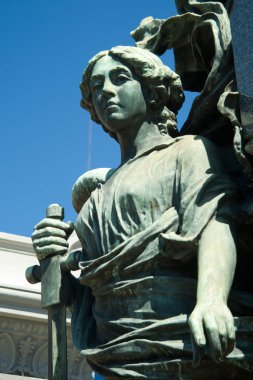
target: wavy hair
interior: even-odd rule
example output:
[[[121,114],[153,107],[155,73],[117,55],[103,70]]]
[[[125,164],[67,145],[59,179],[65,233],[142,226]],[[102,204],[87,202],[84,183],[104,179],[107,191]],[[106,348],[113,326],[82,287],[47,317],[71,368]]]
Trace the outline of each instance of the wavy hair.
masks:
[[[130,68],[140,82],[143,88],[147,88],[147,94],[145,97],[148,109],[151,111],[152,122],[157,125],[161,133],[173,136],[177,133],[177,127],[176,114],[181,107],[184,101],[184,94],[179,76],[163,63],[157,56],[150,52],[141,48],[126,46],[118,46],[109,50],[98,53],[89,61],[87,66],[84,71],[80,87],[82,95],[81,105],[84,109],[88,110],[92,118],[96,123],[101,124],[104,130],[109,133],[112,137],[116,138],[115,134],[108,131],[106,127],[102,125],[97,115],[93,104],[90,86],[90,78],[95,64],[103,57],[108,55],[116,59]]]

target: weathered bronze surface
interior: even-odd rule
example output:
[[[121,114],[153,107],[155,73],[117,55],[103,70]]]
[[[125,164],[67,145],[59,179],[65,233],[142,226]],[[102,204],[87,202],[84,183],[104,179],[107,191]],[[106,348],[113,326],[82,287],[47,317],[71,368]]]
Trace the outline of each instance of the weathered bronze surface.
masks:
[[[75,269],[78,261],[81,272],[79,280],[69,276],[65,281],[73,296],[73,340],[79,351],[85,355],[92,368],[109,380],[126,379],[230,380],[253,379],[253,286],[251,272],[253,261],[252,223],[253,219],[252,188],[252,157],[244,151],[249,139],[241,119],[228,12],[233,14],[233,1],[177,0],[178,15],[166,20],[144,19],[133,34],[137,47],[119,46],[98,54],[90,60],[84,72],[81,85],[82,105],[110,136],[118,141],[121,151],[121,163],[118,168],[93,170],[82,175],[73,187],[73,204],[78,214],[75,229],[82,245],[82,252],[61,257],[58,268]],[[50,257],[67,253],[67,238],[71,228],[67,223],[46,218],[37,225],[33,234],[34,247],[42,263]],[[184,100],[184,90],[200,91],[181,133],[177,131],[176,115]],[[174,48],[177,74],[165,65],[156,55],[170,48]]]

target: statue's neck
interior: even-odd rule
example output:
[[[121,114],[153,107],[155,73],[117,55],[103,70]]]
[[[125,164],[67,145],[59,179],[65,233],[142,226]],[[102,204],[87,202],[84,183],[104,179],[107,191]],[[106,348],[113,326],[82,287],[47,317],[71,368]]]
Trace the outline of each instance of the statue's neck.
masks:
[[[145,148],[149,146],[151,141],[155,139],[163,139],[157,126],[152,123],[144,122],[139,128],[132,131],[128,129],[125,133],[123,132],[117,135],[120,146],[121,152],[121,165],[125,163],[129,160],[134,158],[136,156],[141,152],[145,150]]]

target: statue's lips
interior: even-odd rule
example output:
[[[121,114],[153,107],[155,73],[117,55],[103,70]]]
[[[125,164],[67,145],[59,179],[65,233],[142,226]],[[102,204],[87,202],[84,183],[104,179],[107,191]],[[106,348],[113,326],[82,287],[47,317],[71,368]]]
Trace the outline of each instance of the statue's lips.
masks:
[[[105,104],[104,109],[107,110],[111,110],[119,108],[120,105],[116,103],[112,102],[109,102]]]

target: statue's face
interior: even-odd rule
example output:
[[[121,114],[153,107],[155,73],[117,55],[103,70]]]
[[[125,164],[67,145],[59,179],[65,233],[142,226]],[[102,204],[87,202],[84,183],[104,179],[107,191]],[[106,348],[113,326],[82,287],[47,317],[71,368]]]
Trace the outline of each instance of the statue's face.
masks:
[[[90,85],[94,107],[98,117],[101,122],[108,130],[117,134],[125,130],[129,130],[141,125],[145,121],[147,112],[146,102],[143,93],[141,85],[129,68],[125,65],[109,56],[105,56],[96,63],[93,70],[90,81]]]

